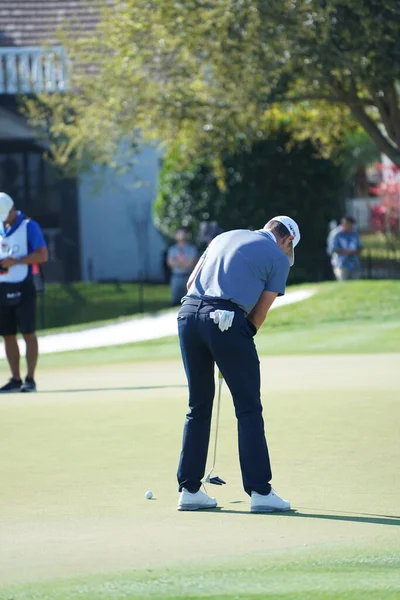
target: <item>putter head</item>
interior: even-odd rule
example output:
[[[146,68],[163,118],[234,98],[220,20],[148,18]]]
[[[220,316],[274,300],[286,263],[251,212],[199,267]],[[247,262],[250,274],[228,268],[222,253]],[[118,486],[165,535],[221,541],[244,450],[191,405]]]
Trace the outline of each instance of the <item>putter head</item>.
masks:
[[[213,477],[207,479],[209,480],[206,479],[207,482],[211,484],[219,485],[223,485],[227,483],[219,477],[217,476]]]

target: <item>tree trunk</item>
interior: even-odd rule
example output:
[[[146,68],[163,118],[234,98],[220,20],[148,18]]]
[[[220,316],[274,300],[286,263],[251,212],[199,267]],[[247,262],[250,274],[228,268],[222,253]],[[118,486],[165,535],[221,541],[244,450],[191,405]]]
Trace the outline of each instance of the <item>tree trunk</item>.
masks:
[[[348,104],[351,111],[356,120],[357,120],[374,142],[379,150],[384,154],[389,157],[393,163],[400,167],[400,149],[395,147],[391,142],[381,131],[375,123],[367,114],[362,107],[354,104]]]

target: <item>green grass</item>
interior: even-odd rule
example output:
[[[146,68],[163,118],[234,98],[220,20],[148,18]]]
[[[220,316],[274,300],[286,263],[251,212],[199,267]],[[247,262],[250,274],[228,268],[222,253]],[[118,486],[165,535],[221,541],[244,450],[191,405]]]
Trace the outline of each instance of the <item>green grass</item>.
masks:
[[[220,508],[202,513],[179,513],[174,509],[177,498],[175,474],[187,397],[184,374],[179,361],[141,363],[140,368],[125,369],[124,365],[64,367],[40,371],[41,394],[3,397],[0,406],[0,600],[137,600],[141,599],[286,600],[396,600],[400,597],[400,543],[398,421],[400,386],[396,368],[399,354],[366,356],[268,357],[261,359],[264,412],[276,489],[291,500],[296,511],[280,515],[249,515],[248,498],[242,489],[236,447],[236,422],[228,391],[223,387],[217,472],[228,484],[211,490],[217,497]],[[145,490],[153,489],[154,500],[144,499]]]
[[[220,507],[211,512],[181,514],[174,510],[177,497],[175,475],[187,395],[177,338],[41,357],[38,379],[41,394],[3,396],[0,405],[0,600],[203,600],[397,600],[400,596],[400,544],[398,420],[400,391],[398,372],[400,352],[400,281],[362,282],[316,284],[317,295],[306,301],[273,311],[255,339],[261,356],[263,404],[276,490],[292,500],[295,511],[281,515],[249,515],[247,497],[242,490],[237,455],[234,414],[227,389],[223,388],[217,471],[229,484],[209,491],[217,496]],[[146,489],[153,489],[154,500],[144,499]]]
[[[395,250],[400,250],[400,237],[396,237],[393,235],[385,236],[383,233],[377,232],[375,233],[370,233],[362,234],[361,237],[364,247],[368,249],[382,249],[391,248]]]
[[[119,318],[141,312],[154,312],[170,306],[170,293],[168,285],[160,284],[144,284],[142,298],[139,283],[93,283],[83,282],[70,284],[47,284],[45,295],[39,295],[38,302],[38,322],[40,329],[49,329]]]
[[[400,557],[394,554],[366,555],[361,553],[351,558],[334,556],[320,560],[316,557],[300,558],[297,562],[288,560],[283,564],[275,559],[266,564],[258,560],[255,565],[246,568],[239,564],[236,568],[228,566],[217,569],[211,565],[205,571],[193,569],[143,572],[134,574],[117,574],[112,578],[101,577],[55,584],[45,584],[30,587],[27,592],[17,593],[14,600],[39,600],[50,598],[54,600],[130,600],[146,598],[165,600],[175,600],[185,598],[192,600],[207,598],[211,600],[357,600],[398,600],[400,589],[398,571],[400,567]]]
[[[312,297],[306,301],[284,307],[272,312],[266,322],[266,328],[283,330],[289,328],[305,327],[309,328],[324,324],[354,322],[374,322],[378,323],[400,320],[400,281],[381,280],[377,281],[333,282],[319,284],[314,286],[310,285],[300,286],[307,288],[313,288],[318,292]]]
[[[391,260],[400,260],[400,237],[396,237],[392,235],[387,237],[382,233],[378,233],[363,234],[361,237],[365,251],[374,259],[385,258]]]
[[[298,286],[291,289],[312,288],[316,289],[316,294],[308,300],[271,311],[264,325],[255,338],[257,347],[261,355],[337,353],[363,353],[400,352],[400,281],[357,281],[359,282],[332,283]],[[138,361],[178,359],[180,355],[179,346],[176,336],[147,342],[42,356],[41,363],[49,367],[56,367],[65,364],[114,364]]]
[[[0,600],[203,600],[397,600],[400,596],[400,544],[398,420],[400,389],[398,370],[400,358],[400,281],[362,282],[316,284],[317,295],[306,301],[272,311],[256,339],[261,357],[263,404],[276,490],[293,501],[295,511],[282,515],[249,515],[247,497],[242,490],[236,449],[236,423],[228,391],[223,388],[217,471],[229,484],[212,490],[220,505],[214,512],[181,514],[174,510],[177,497],[174,477],[187,398],[186,384],[176,337],[143,343],[41,357],[38,379],[41,394],[2,397],[0,408]],[[153,489],[154,500],[144,499],[146,489]]]
[[[322,323],[374,320],[380,315],[384,320],[400,318],[398,303],[400,296],[400,281],[380,280],[382,281],[362,281],[346,283],[338,283],[306,284],[288,287],[288,291],[313,288],[318,290],[318,295],[305,303],[298,304],[272,312],[268,318],[268,328],[278,328],[316,325]],[[113,322],[120,322],[135,314],[138,309],[138,284],[83,284],[52,284],[47,291],[45,300],[46,316],[46,332],[58,329],[74,331],[90,326],[99,326]],[[144,306],[146,313],[163,310],[169,307],[169,287],[164,285],[146,285],[144,291]],[[62,326],[58,326],[60,322],[64,322]]]

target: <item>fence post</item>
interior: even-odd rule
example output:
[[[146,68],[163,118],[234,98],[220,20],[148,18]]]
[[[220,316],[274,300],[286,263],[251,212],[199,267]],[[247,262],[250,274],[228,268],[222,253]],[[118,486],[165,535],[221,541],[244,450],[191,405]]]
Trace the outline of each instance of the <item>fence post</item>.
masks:
[[[389,279],[391,278],[391,264],[390,255],[390,251],[387,247],[386,254],[386,278]]]
[[[373,279],[372,272],[372,258],[371,251],[368,252],[367,261],[367,267],[368,279]]]
[[[138,312],[143,314],[144,310],[144,283],[143,278],[144,280],[144,275],[143,271],[140,271],[139,275],[138,290]]]

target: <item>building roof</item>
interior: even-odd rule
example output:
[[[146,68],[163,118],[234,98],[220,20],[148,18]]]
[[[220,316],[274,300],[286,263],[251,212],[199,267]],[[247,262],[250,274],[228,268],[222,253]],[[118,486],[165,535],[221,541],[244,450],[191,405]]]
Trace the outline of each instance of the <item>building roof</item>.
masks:
[[[104,4],[104,0],[0,0],[0,47],[20,46],[38,46],[58,43],[57,34],[58,29],[73,31],[78,34],[89,34],[95,30],[100,18],[99,5]],[[106,4],[112,4],[111,0],[106,0]]]

